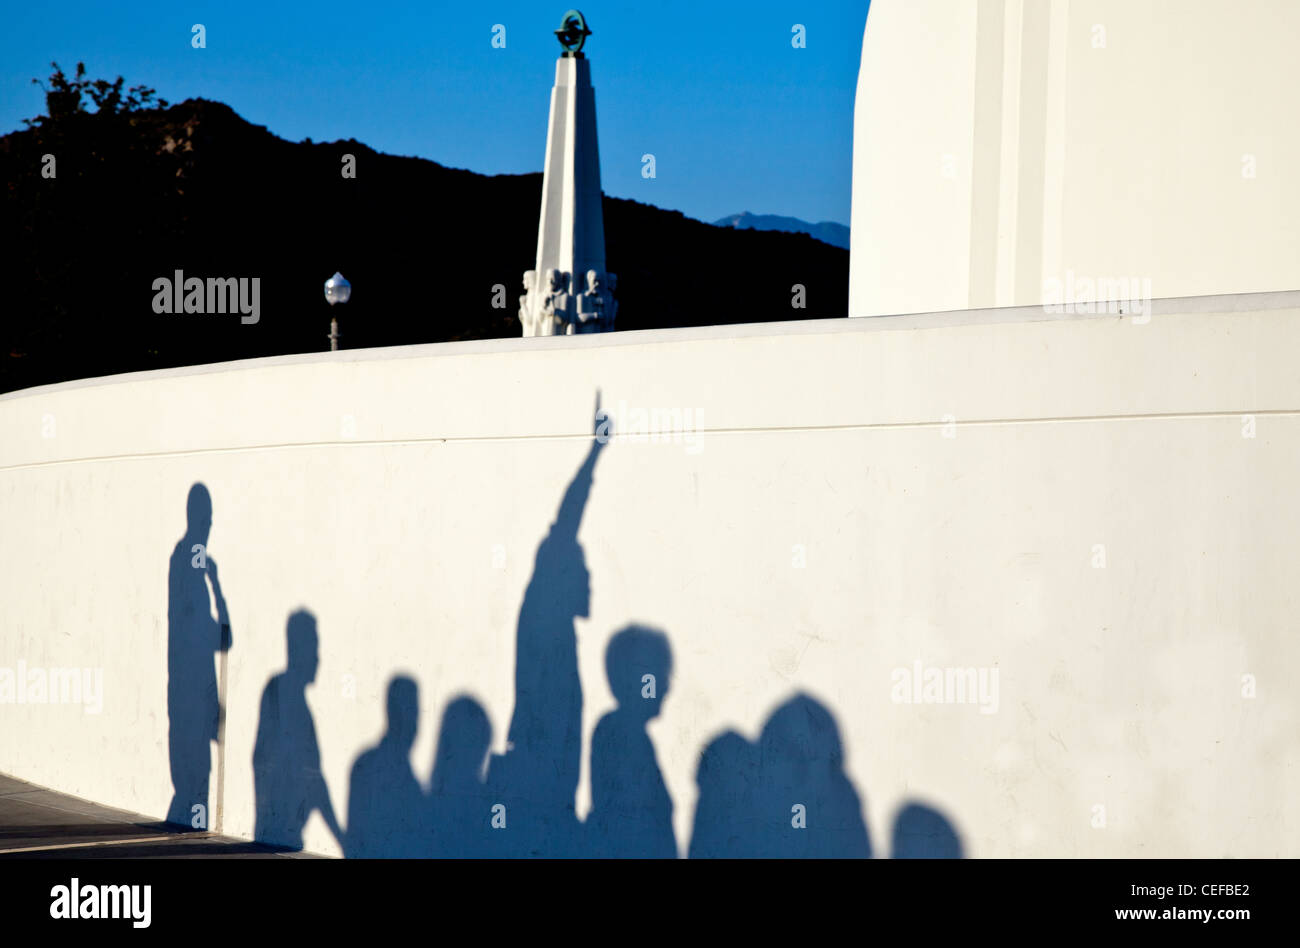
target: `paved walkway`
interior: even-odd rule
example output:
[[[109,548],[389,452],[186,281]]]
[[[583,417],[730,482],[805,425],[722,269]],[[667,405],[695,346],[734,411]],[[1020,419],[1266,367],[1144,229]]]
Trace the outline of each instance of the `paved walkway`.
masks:
[[[314,858],[307,854],[279,850],[269,846],[205,832],[188,831],[149,818],[96,804],[0,774],[0,859],[47,858]]]

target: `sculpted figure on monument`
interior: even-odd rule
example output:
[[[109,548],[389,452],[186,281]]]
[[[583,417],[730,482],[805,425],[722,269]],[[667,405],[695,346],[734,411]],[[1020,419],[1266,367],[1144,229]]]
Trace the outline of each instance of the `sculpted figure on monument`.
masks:
[[[543,312],[550,320],[544,319],[542,323],[544,331],[539,334],[564,334],[563,325],[569,323],[569,274],[553,268],[548,271],[549,291],[543,302]]]
[[[587,288],[583,294],[583,304],[578,315],[577,332],[591,332],[612,330],[617,307],[613,294],[614,276],[592,269],[587,272],[586,277]]]
[[[525,336],[561,334],[565,332],[564,326],[569,322],[568,274],[552,267],[545,272],[544,284],[538,278],[538,271],[530,270],[525,272],[523,278],[524,292],[520,300],[519,317]]]
[[[533,321],[531,316],[532,304],[536,287],[536,270],[528,270],[523,275],[522,281],[523,287],[523,293],[520,298],[518,316],[525,336],[532,335]]]

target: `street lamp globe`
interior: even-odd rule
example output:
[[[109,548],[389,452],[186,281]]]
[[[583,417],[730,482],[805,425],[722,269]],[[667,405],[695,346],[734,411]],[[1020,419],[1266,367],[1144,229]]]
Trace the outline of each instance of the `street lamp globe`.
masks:
[[[332,306],[338,303],[347,303],[350,298],[351,290],[351,285],[340,272],[336,273],[324,283],[326,301]]]

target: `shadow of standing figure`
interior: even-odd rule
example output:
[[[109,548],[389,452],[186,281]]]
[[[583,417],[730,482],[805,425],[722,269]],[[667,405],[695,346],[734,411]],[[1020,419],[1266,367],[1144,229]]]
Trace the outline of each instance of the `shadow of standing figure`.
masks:
[[[387,730],[377,745],[357,756],[351,771],[345,851],[347,858],[410,858],[428,855],[428,840],[423,791],[410,765],[410,754],[418,729],[419,707],[417,682],[407,676],[396,676],[390,680],[387,692]]]
[[[674,858],[678,855],[672,822],[673,804],[663,779],[646,725],[659,714],[669,688],[672,667],[671,650],[666,636],[660,631],[632,624],[614,635],[606,649],[606,672],[618,707],[602,717],[594,730],[591,747],[591,778],[592,810],[587,821],[588,854],[599,857]]]
[[[565,857],[582,855],[582,828],[574,810],[582,747],[582,693],[578,667],[575,619],[590,615],[590,579],[578,533],[593,482],[595,465],[610,436],[610,422],[600,409],[598,393],[593,439],[586,457],[566,490],[551,529],[538,547],[533,574],[525,592],[517,627],[514,710],[508,729],[506,754],[492,756],[487,780],[494,803],[504,805],[505,827],[494,831],[503,855]]]
[[[172,552],[168,572],[168,675],[169,763],[174,791],[166,819],[170,823],[198,829],[210,828],[209,789],[211,766],[211,742],[218,740],[222,714],[214,657],[230,650],[231,638],[227,608],[218,579],[216,564],[206,552],[213,515],[211,496],[203,483],[193,483],[187,496],[187,530]],[[218,614],[215,621],[211,613],[209,583]]]
[[[449,702],[443,714],[431,778],[428,802],[431,853],[436,857],[459,858],[482,858],[498,854],[491,822],[492,812],[483,777],[484,767],[491,744],[491,726],[486,712],[478,702],[467,696],[460,696]]]
[[[872,853],[860,799],[843,769],[843,751],[837,725],[828,709],[808,695],[796,695],[771,714],[758,742],[761,781],[758,797],[758,828],[763,840],[764,854],[783,858],[839,858],[870,857]]]
[[[318,638],[315,617],[304,609],[290,615],[287,625],[287,669],[269,680],[263,692],[253,758],[255,801],[255,840],[300,851],[303,847],[302,832],[312,812],[318,810],[341,847],[346,848],[343,832],[339,827],[321,768],[321,759],[313,718],[306,700],[305,688],[314,681],[318,667]]]
[[[829,710],[811,697],[800,693],[773,711],[755,745],[730,732],[713,741],[703,754],[697,777],[700,792],[690,853],[693,857],[870,858],[871,848],[860,799],[843,769],[843,752],[837,726]]]
[[[710,742],[701,755],[696,774],[698,797],[688,854],[690,858],[751,858],[761,855],[754,819],[759,782],[757,748],[736,731],[726,731]]]

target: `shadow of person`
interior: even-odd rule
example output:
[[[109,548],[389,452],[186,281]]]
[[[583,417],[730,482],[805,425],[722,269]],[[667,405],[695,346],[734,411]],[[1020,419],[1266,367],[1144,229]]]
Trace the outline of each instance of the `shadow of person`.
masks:
[[[582,693],[578,670],[575,619],[590,615],[590,578],[577,534],[593,482],[595,465],[609,437],[610,423],[600,410],[598,393],[594,437],[586,457],[565,492],[551,529],[538,547],[533,574],[525,592],[517,626],[514,711],[507,731],[507,753],[491,757],[488,779],[492,799],[505,807],[503,835],[494,843],[511,856],[579,856],[581,829],[573,806],[580,773]]]
[[[754,818],[756,796],[759,780],[757,747],[735,731],[727,731],[715,738],[702,752],[696,775],[698,797],[688,854],[689,858],[745,858],[760,855]]]
[[[892,858],[940,858],[957,859],[963,857],[963,847],[956,829],[939,811],[927,806],[913,802],[904,806],[895,817],[892,841]]]
[[[319,660],[316,621],[312,614],[302,609],[290,615],[287,625],[287,669],[271,678],[263,690],[253,757],[255,800],[255,840],[301,851],[302,832],[312,812],[319,811],[340,845],[346,849],[343,833],[338,824],[321,769],[321,759],[312,715],[306,700],[305,688],[315,680]]]
[[[170,823],[201,829],[209,827],[209,788],[211,765],[211,742],[218,739],[222,713],[214,657],[228,650],[231,644],[229,621],[225,600],[218,581],[216,564],[206,552],[212,521],[212,501],[208,490],[202,482],[193,484],[188,492],[186,532],[173,549],[168,568],[168,677],[167,695],[170,773],[174,791],[166,819]],[[218,617],[211,616],[209,583]]]
[[[632,624],[612,637],[606,649],[606,673],[618,707],[601,718],[593,733],[591,749],[591,779],[592,809],[585,829],[590,855],[603,857],[676,858],[677,848],[672,823],[673,803],[665,785],[647,729],[648,722],[659,714],[669,688],[672,666],[671,651],[666,635],[656,630]]]
[[[483,777],[484,767],[491,744],[491,726],[486,712],[478,702],[467,696],[460,696],[449,702],[443,713],[427,801],[430,850],[433,856],[455,858],[481,858],[497,854],[491,821],[493,816]]]
[[[870,857],[871,848],[860,799],[843,769],[843,752],[837,726],[829,710],[809,696],[800,693],[773,711],[754,746],[735,734],[725,734],[706,747],[697,775],[700,791],[695,827],[702,838],[691,842],[690,855],[783,858],[835,858]]]
[[[351,769],[345,854],[349,858],[370,858],[385,857],[408,858],[428,855],[428,844],[423,791],[411,768],[409,755],[418,729],[418,685],[409,677],[397,676],[390,680],[387,693],[387,730],[377,745],[358,756]]]
[[[837,725],[828,709],[811,697],[800,693],[779,707],[769,718],[758,741],[760,774],[758,827],[764,854],[784,858],[839,858],[870,857],[871,849],[860,800],[843,769],[843,751]]]

